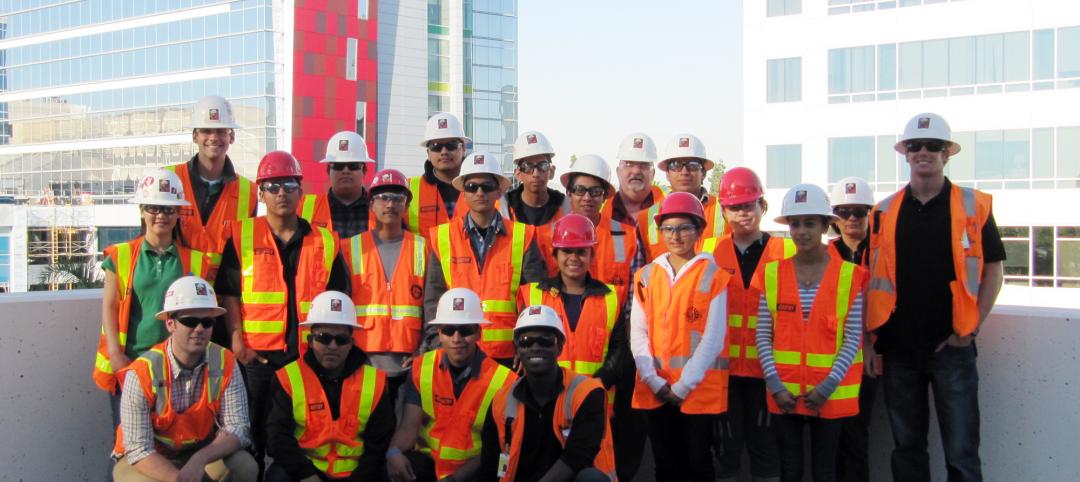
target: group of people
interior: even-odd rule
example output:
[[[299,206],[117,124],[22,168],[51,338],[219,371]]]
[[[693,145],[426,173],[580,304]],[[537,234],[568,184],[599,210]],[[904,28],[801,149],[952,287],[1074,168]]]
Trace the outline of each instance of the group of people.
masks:
[[[187,163],[146,172],[131,202],[140,205],[142,235],[106,249],[102,327],[93,379],[111,398],[115,434],[113,481],[325,481],[329,480],[450,481],[628,481],[634,479],[650,441],[658,481],[736,480],[745,447],[754,480],[803,480],[803,428],[809,427],[812,480],[868,480],[868,421],[877,379],[881,377],[894,439],[892,470],[895,480],[928,480],[928,388],[933,388],[950,480],[981,480],[974,337],[997,297],[1004,253],[986,194],[949,183],[943,165],[960,149],[940,115],[918,114],[895,145],[911,167],[911,184],[877,204],[866,180],[843,178],[828,192],[812,184],[797,184],[786,193],[776,221],[789,227],[790,237],[774,237],[760,230],[768,206],[758,174],[742,166],[725,171],[715,195],[702,186],[714,164],[698,137],[679,133],[660,153],[647,134],[630,133],[619,146],[615,186],[608,161],[597,155],[581,155],[559,179],[564,191],[553,190],[555,151],[542,132],[524,132],[513,145],[515,189],[494,154],[466,151],[470,142],[456,116],[441,112],[429,118],[421,145],[427,154],[424,173],[411,179],[393,169],[380,170],[365,184],[371,161],[363,137],[342,131],[329,139],[324,160],[331,184],[326,193],[304,194],[302,165],[288,152],[271,151],[260,161],[254,182],[237,174],[227,154],[237,129],[229,102],[212,95],[196,103],[190,127],[199,152]],[[656,168],[667,174],[670,193],[652,184]],[[840,236],[824,242],[830,227]]]

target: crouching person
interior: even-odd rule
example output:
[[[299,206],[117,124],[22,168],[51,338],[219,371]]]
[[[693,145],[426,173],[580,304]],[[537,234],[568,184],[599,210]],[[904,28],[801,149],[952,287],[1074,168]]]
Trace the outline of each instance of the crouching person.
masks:
[[[217,305],[215,292],[205,279],[187,275],[172,283],[164,296],[163,309],[156,317],[164,322],[170,336],[143,354],[119,374],[122,380],[121,421],[114,454],[119,460],[112,471],[115,482],[174,481],[255,481],[259,470],[252,456],[241,448],[249,444],[250,430],[245,387],[233,353],[210,341],[215,319],[226,311]]]

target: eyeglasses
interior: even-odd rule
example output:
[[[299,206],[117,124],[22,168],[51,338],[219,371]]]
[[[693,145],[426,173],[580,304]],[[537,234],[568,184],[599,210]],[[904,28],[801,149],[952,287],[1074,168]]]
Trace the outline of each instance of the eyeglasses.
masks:
[[[449,142],[437,143],[431,143],[428,145],[428,149],[433,152],[441,152],[444,148],[448,151],[456,151],[461,145],[461,141],[447,141]]]
[[[865,207],[837,207],[833,209],[833,213],[842,219],[847,219],[854,215],[855,218],[860,219],[864,218],[868,215],[869,209]]]
[[[559,251],[567,255],[575,255],[580,257],[585,255],[589,252],[589,248],[555,248]]]
[[[175,321],[189,328],[194,329],[200,325],[206,329],[212,328],[216,320],[212,317],[192,317],[184,317],[174,318]]]
[[[662,225],[658,228],[664,235],[668,237],[681,236],[685,233],[693,231],[696,232],[698,228],[696,224],[690,223],[682,223],[684,224],[672,225]]]
[[[143,205],[142,210],[147,213],[154,215],[163,214],[167,215],[171,215],[175,214],[179,211],[178,207],[171,206],[149,205]]]
[[[340,346],[347,346],[353,344],[353,338],[351,334],[343,334],[333,335],[329,333],[322,332],[318,333],[312,333],[311,338],[318,343],[328,346],[333,342]]]
[[[264,192],[268,192],[275,195],[278,194],[281,189],[283,189],[287,195],[295,192],[300,188],[300,184],[293,180],[289,181],[279,182],[265,182],[260,185],[260,190]]]
[[[604,186],[596,186],[588,187],[580,185],[576,185],[568,189],[571,195],[578,197],[584,197],[587,193],[590,198],[599,198],[604,196],[607,192]]]
[[[347,170],[352,171],[363,170],[363,163],[331,163],[330,168],[335,171],[340,171]]]
[[[439,325],[439,333],[448,337],[452,337],[456,333],[460,333],[462,337],[467,337],[475,335],[479,332],[479,326],[474,324],[467,325]]]
[[[928,152],[935,153],[943,151],[946,147],[946,142],[939,140],[913,140],[909,141],[906,141],[904,145],[908,153],[917,153],[925,147]]]
[[[468,193],[475,193],[479,190],[486,194],[494,192],[498,189],[498,185],[493,183],[489,183],[467,182],[464,186],[464,191]]]
[[[403,193],[391,192],[382,192],[372,196],[373,200],[389,204],[404,203],[408,197]]]
[[[529,174],[536,170],[542,173],[548,172],[552,167],[552,163],[548,161],[542,161],[534,164],[530,163],[524,163],[519,164],[518,169],[521,173]]]
[[[538,343],[542,348],[549,348],[555,346],[557,339],[555,336],[547,335],[524,335],[519,337],[515,340],[515,344],[520,348],[529,348]]]
[[[668,162],[667,169],[670,172],[680,172],[687,169],[690,172],[697,172],[703,170],[703,164],[697,160],[673,160]]]

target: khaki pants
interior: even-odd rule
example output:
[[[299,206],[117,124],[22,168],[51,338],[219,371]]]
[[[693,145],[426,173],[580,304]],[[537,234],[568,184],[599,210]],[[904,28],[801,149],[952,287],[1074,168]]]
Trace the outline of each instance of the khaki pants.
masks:
[[[211,463],[206,466],[204,480],[209,480],[217,482],[254,482],[257,476],[258,468],[254,458],[245,450],[241,449],[225,458]],[[113,471],[114,482],[156,482],[155,480],[144,475],[129,464],[125,458],[121,458],[115,465]],[[170,460],[178,468],[183,466],[187,461],[190,455]]]

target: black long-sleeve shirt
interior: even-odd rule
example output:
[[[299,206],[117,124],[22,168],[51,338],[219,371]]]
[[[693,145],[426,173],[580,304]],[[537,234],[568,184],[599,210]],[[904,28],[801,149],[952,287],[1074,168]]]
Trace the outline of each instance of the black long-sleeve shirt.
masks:
[[[280,465],[293,479],[298,480],[321,473],[305,455],[294,435],[295,423],[291,398],[275,376],[271,388],[271,405],[266,423],[268,450],[276,465]],[[358,466],[346,480],[351,481],[383,480],[385,476],[385,453],[388,448],[396,426],[396,418],[392,399],[385,390],[373,411],[361,436],[364,443],[364,452],[358,462]],[[363,366],[367,358],[361,350],[353,346],[346,359],[343,372],[338,377],[329,377],[317,361],[312,350],[305,353],[304,360],[318,377],[326,397],[334,420],[339,419],[341,392],[344,380]]]

